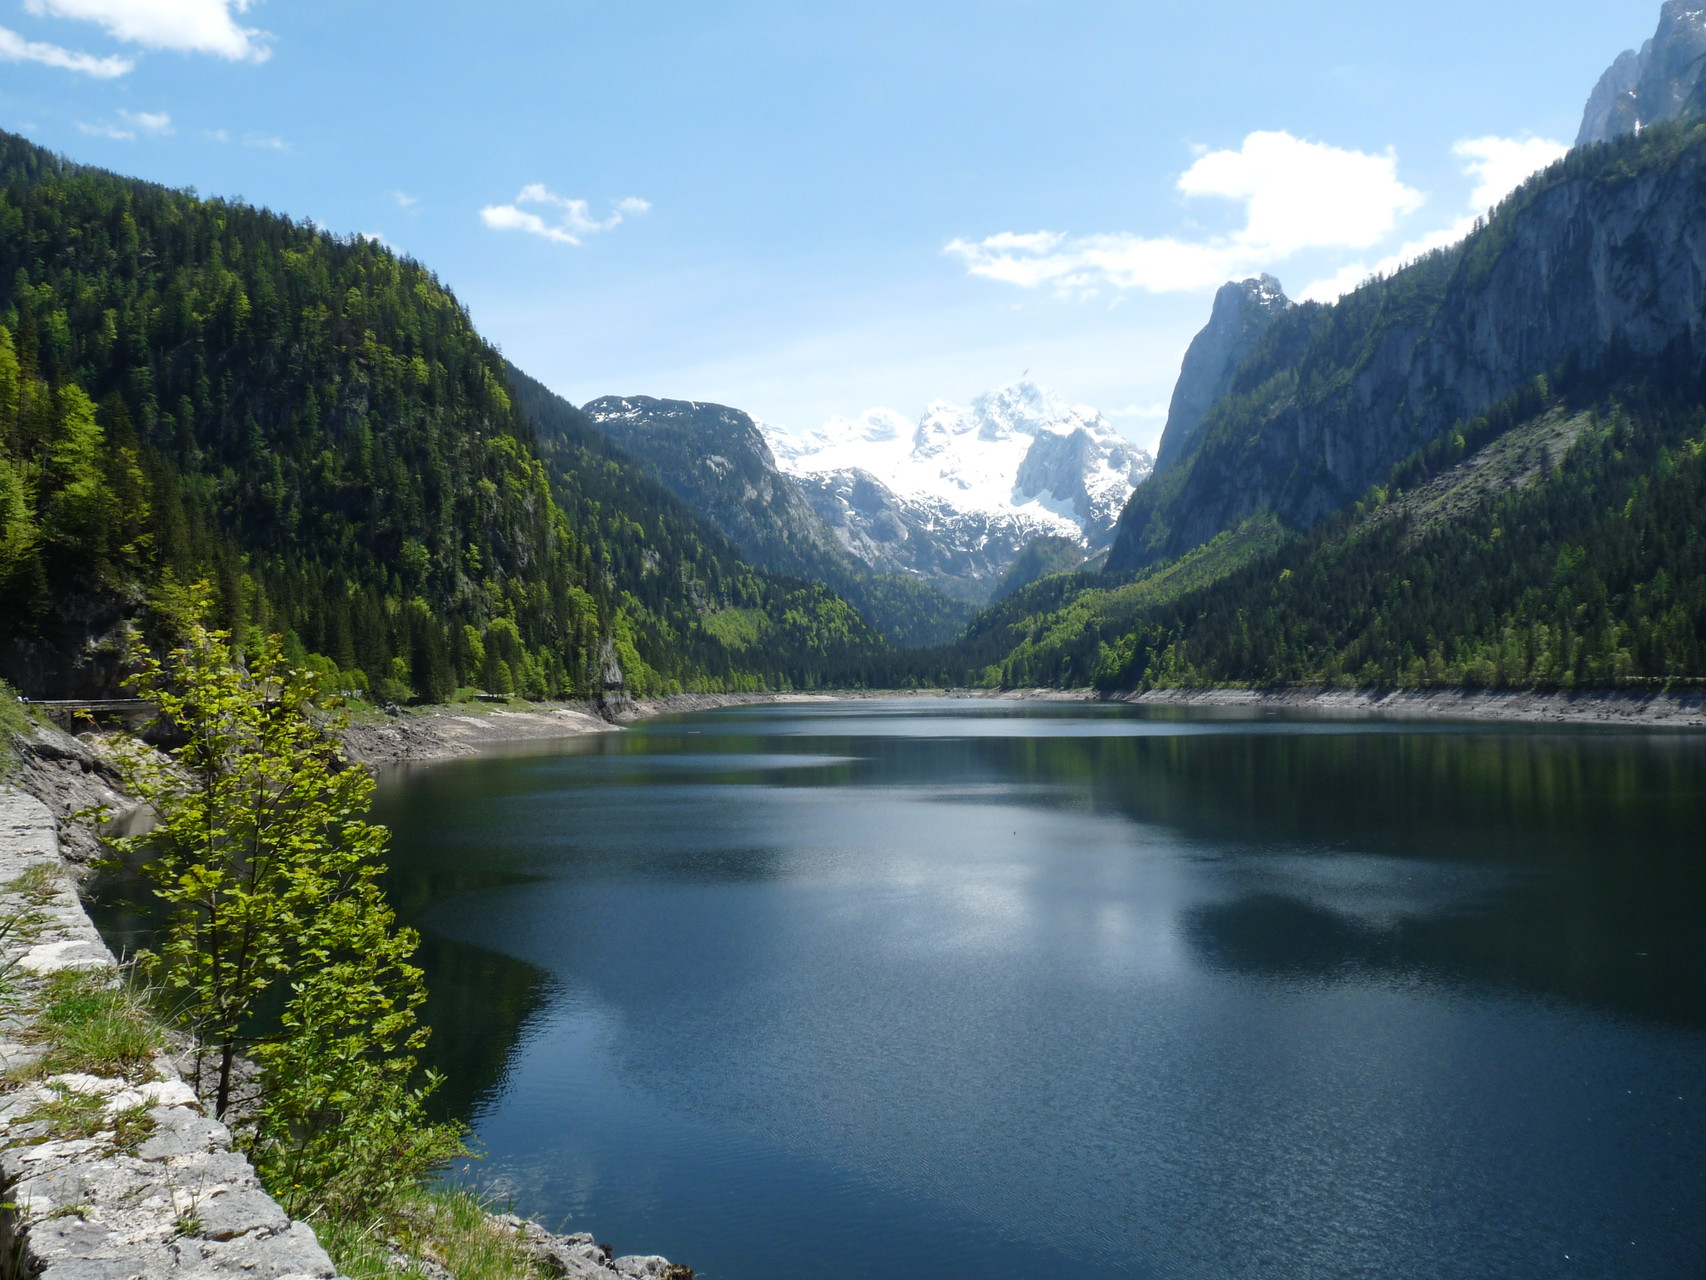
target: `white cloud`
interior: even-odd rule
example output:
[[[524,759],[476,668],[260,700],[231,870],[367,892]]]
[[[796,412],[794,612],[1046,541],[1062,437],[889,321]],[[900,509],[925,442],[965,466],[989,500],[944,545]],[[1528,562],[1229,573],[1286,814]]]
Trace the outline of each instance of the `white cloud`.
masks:
[[[85,122],[78,122],[78,129],[85,134],[117,140],[134,141],[137,135],[134,130],[125,128],[119,125],[107,122],[93,124]]]
[[[166,113],[131,112],[120,108],[118,115],[139,132],[158,136],[169,135],[174,132],[170,115]]]
[[[1453,154],[1466,162],[1464,170],[1479,183],[1469,198],[1470,207],[1477,210],[1491,209],[1536,172],[1548,167],[1569,152],[1565,144],[1549,139],[1528,137],[1512,139],[1490,136],[1482,138],[1463,140],[1454,145]]]
[[[614,229],[631,216],[637,216],[650,210],[650,203],[634,196],[618,201],[609,217],[593,218],[589,201],[562,197],[537,182],[523,188],[512,204],[487,206],[480,211],[481,220],[490,229],[502,231],[520,231],[539,236],[557,243],[580,246],[585,236]],[[525,204],[540,206],[549,212],[549,218],[519,207]]]
[[[1093,293],[1099,285],[1158,293],[1203,289],[1275,264],[1306,249],[1370,247],[1391,234],[1401,216],[1419,208],[1424,197],[1398,180],[1396,153],[1368,154],[1299,139],[1285,132],[1250,133],[1240,149],[1205,153],[1178,179],[1177,188],[1184,196],[1224,198],[1244,205],[1244,226],[1232,234],[1197,240],[1117,234],[1070,236],[1059,232],[1003,233],[977,241],[954,239],[945,252],[964,261],[970,274],[1029,288],[1047,285],[1062,293]]]
[[[240,26],[234,17],[250,9],[255,0],[24,0],[26,10],[35,15],[95,22],[115,38],[153,48],[210,54],[234,61],[262,62],[271,55],[266,32]]]
[[[228,143],[230,139],[229,133],[223,129],[204,131],[203,136],[211,140],[221,143]]]
[[[245,135],[243,144],[246,146],[288,153],[293,150],[293,145],[288,141],[280,137],[272,135],[265,135],[252,132]]]
[[[65,49],[56,45],[26,40],[14,31],[0,26],[0,60],[13,62],[28,61],[101,78],[115,78],[129,73],[135,66],[131,60],[117,56],[101,57]]]
[[[400,190],[394,190],[389,193],[391,199],[401,208],[407,210],[415,208],[420,202],[419,197],[408,194]]]
[[[1564,143],[1538,138],[1509,139],[1492,136],[1459,141],[1453,148],[1453,155],[1463,161],[1463,173],[1477,182],[1467,201],[1472,212],[1435,231],[1411,241],[1372,265],[1361,261],[1350,264],[1331,276],[1313,283],[1299,295],[1304,300],[1331,302],[1355,289],[1371,277],[1389,275],[1430,252],[1456,244],[1472,233],[1478,216],[1504,199],[1532,174],[1550,165],[1569,151]]]
[[[78,127],[85,134],[119,140],[135,140],[139,134],[158,137],[171,135],[174,131],[169,114],[162,113],[133,112],[120,108],[117,113],[121,123],[102,122],[95,124],[79,122]]]
[[[1239,151],[1217,151],[1203,156],[1179,179],[1178,189],[1188,196],[1213,196],[1245,203],[1247,223],[1233,238],[1239,243],[1284,258],[1305,249],[1327,247],[1369,248],[1394,231],[1399,217],[1420,208],[1425,197],[1398,181],[1396,151],[1374,155],[1298,139],[1285,132],[1250,133]]]

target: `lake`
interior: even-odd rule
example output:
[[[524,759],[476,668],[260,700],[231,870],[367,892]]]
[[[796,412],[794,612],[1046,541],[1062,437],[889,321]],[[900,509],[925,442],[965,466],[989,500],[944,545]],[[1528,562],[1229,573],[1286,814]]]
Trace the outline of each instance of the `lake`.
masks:
[[[391,890],[403,916],[424,931],[435,1064],[452,1076],[441,1105],[471,1120],[484,1159],[463,1172],[545,1223],[692,1264],[706,1280],[1106,1277],[1700,1277],[1706,1274],[1706,736],[1168,712],[1091,704],[910,700],[747,707],[650,722],[625,733],[388,773],[377,816],[395,829]]]

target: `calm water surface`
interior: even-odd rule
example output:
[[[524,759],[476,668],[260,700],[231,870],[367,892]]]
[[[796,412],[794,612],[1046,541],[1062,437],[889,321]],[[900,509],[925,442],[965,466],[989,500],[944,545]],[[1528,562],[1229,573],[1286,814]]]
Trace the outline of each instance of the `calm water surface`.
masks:
[[[472,1118],[485,1158],[467,1176],[503,1189],[528,1214],[691,1263],[709,1280],[1107,1277],[1706,1277],[1706,737],[1168,716],[1123,707],[912,701],[739,709],[682,718],[538,753],[417,767],[387,778],[378,815],[395,828],[393,891],[404,915],[426,932],[436,1062],[454,1078],[444,1104]]]

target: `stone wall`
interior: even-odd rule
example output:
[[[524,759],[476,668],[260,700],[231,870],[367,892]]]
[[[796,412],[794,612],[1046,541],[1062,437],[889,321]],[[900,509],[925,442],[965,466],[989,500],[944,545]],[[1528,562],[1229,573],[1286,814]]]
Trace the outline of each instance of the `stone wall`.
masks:
[[[193,1092],[164,1057],[152,1063],[151,1079],[105,1079],[84,1075],[38,1076],[42,1047],[30,1041],[31,1008],[53,973],[80,969],[117,980],[116,963],[83,909],[60,854],[55,818],[39,800],[0,789],[0,920],[19,921],[0,944],[10,994],[0,1024],[0,1230],[0,1280],[122,1280],[250,1278],[254,1280],[329,1280],[335,1269],[308,1226],[291,1220],[261,1188],[248,1159],[232,1150],[230,1130],[207,1116]],[[53,1112],[78,1114],[91,1136],[70,1137]]]

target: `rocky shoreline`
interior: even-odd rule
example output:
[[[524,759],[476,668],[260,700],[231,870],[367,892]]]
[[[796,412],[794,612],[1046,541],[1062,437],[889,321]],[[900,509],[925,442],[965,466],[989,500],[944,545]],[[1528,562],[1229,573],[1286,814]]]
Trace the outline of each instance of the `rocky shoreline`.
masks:
[[[356,724],[344,734],[351,756],[374,766],[452,759],[519,742],[552,740],[619,731],[623,726],[653,718],[728,707],[871,700],[949,699],[975,701],[1111,702],[1155,707],[1254,709],[1290,714],[1500,723],[1621,726],[1631,728],[1706,728],[1706,693],[1618,692],[1544,693],[1460,690],[1395,691],[1311,689],[1260,690],[1184,689],[1107,695],[1093,690],[1014,690],[927,689],[921,690],[851,690],[822,693],[684,694],[641,700],[619,699],[601,705],[588,702],[544,705],[521,710],[434,708]]]
[[[1706,692],[1673,693],[1600,691],[1573,693],[1455,690],[1383,691],[1364,690],[1290,689],[1286,690],[1172,690],[1108,696],[1105,700],[1141,705],[1199,708],[1257,708],[1271,711],[1357,717],[1374,716],[1396,720],[1440,720],[1497,723],[1542,724],[1691,729],[1706,728]]]

